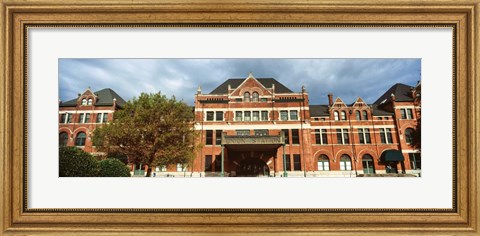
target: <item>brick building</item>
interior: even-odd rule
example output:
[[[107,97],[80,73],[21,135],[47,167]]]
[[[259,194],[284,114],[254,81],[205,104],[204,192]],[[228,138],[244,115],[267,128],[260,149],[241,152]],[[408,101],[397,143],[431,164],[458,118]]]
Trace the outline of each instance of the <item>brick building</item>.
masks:
[[[204,146],[197,154],[193,167],[193,172],[206,176],[299,176],[305,177],[314,176],[335,176],[352,177],[363,174],[402,173],[420,174],[421,160],[419,148],[415,144],[415,133],[419,126],[420,118],[420,83],[415,87],[402,84],[395,84],[372,104],[367,104],[360,96],[351,104],[346,103],[340,98],[333,99],[332,93],[325,99],[329,103],[325,105],[309,105],[309,94],[303,86],[301,92],[294,92],[278,81],[271,78],[254,78],[251,73],[247,78],[229,79],[207,94],[203,94],[200,87],[195,96],[195,129],[201,132],[200,139]]]
[[[125,102],[116,92],[108,88],[94,92],[89,88],[88,88],[76,98],[65,102],[59,101],[59,146],[76,146],[84,150],[93,154],[97,154],[95,149],[92,144],[92,135],[95,128],[113,120],[113,114],[116,110],[121,109]]]
[[[421,163],[420,151],[416,141],[421,118],[420,83],[413,87],[403,84],[395,84],[372,104],[367,104],[360,96],[350,105],[330,94],[325,98],[326,104],[322,105],[309,104],[309,94],[303,86],[300,92],[294,92],[274,78],[256,78],[250,73],[247,78],[229,79],[207,94],[202,93],[200,86],[195,95],[193,111],[194,115],[194,128],[199,131],[198,141],[203,144],[192,164],[186,168],[180,162],[176,166],[158,167],[154,168],[154,176],[260,176],[319,177],[326,176],[353,177],[364,174],[404,173],[420,175]],[[95,128],[113,119],[113,113],[126,102],[110,88],[94,92],[88,89],[74,100],[59,103],[59,145],[77,146],[96,155],[91,139],[92,132]],[[133,175],[144,175],[146,166],[141,163],[132,163],[131,167]]]

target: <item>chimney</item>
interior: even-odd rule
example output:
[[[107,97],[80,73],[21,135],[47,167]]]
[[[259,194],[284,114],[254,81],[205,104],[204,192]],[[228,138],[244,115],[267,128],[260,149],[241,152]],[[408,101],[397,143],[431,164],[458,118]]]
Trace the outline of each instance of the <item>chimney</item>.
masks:
[[[392,101],[394,101],[396,100],[395,94],[391,93],[391,96],[390,94]]]
[[[331,93],[328,94],[329,106],[332,106],[333,104],[333,94]]]

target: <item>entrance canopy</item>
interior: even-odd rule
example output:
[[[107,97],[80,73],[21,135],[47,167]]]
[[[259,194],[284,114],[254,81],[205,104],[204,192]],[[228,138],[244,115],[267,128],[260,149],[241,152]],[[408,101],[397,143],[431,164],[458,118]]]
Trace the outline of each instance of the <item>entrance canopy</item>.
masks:
[[[380,158],[385,162],[389,162],[404,161],[404,157],[401,151],[397,150],[387,150],[382,153]]]

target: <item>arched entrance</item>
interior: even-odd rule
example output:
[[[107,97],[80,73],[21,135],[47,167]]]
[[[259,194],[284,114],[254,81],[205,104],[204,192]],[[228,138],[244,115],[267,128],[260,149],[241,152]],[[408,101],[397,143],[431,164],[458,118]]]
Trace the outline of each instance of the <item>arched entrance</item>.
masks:
[[[256,158],[248,158],[250,159],[246,159],[239,163],[239,165],[237,168],[236,172],[236,176],[241,177],[249,177],[264,176],[268,176],[270,171],[270,170],[268,166],[263,160]]]

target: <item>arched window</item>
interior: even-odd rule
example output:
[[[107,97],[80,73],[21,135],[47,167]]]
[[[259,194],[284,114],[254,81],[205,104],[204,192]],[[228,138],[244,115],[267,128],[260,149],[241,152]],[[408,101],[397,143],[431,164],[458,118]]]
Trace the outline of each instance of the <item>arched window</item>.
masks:
[[[414,144],[414,137],[415,131],[411,128],[407,128],[405,131],[405,140],[407,144],[412,145]]]
[[[334,114],[334,120],[337,121],[339,120],[339,115],[338,111],[335,111]]]
[[[87,100],[86,99],[82,99],[81,105],[86,105],[87,104]]]
[[[351,160],[349,156],[345,154],[344,153],[341,157],[340,162],[340,170],[351,170]]]
[[[346,113],[347,112],[343,111],[341,113],[341,118],[342,120],[346,120]]]
[[[364,120],[368,120],[368,118],[367,111],[363,110],[365,111],[362,111],[363,119]]]
[[[88,101],[87,105],[92,105],[93,100],[91,99],[92,98],[88,99]]]
[[[65,132],[61,132],[59,135],[59,146],[67,146],[68,138],[68,134]]]
[[[318,170],[321,171],[329,171],[329,159],[326,155],[322,154],[321,154],[318,159],[318,163],[317,161],[318,166]]]
[[[85,132],[79,132],[76,137],[75,141],[75,145],[78,146],[85,146],[86,136]]]
[[[365,154],[362,159],[363,170],[365,174],[371,174],[375,173],[375,171],[373,159],[371,155],[367,154]]]
[[[252,101],[254,102],[258,102],[259,100],[259,94],[257,92],[253,92],[252,95]]]
[[[361,120],[361,118],[360,111],[356,111],[355,114],[356,112],[356,120]]]
[[[250,93],[249,92],[245,92],[244,95],[244,101],[246,102],[250,102]]]

